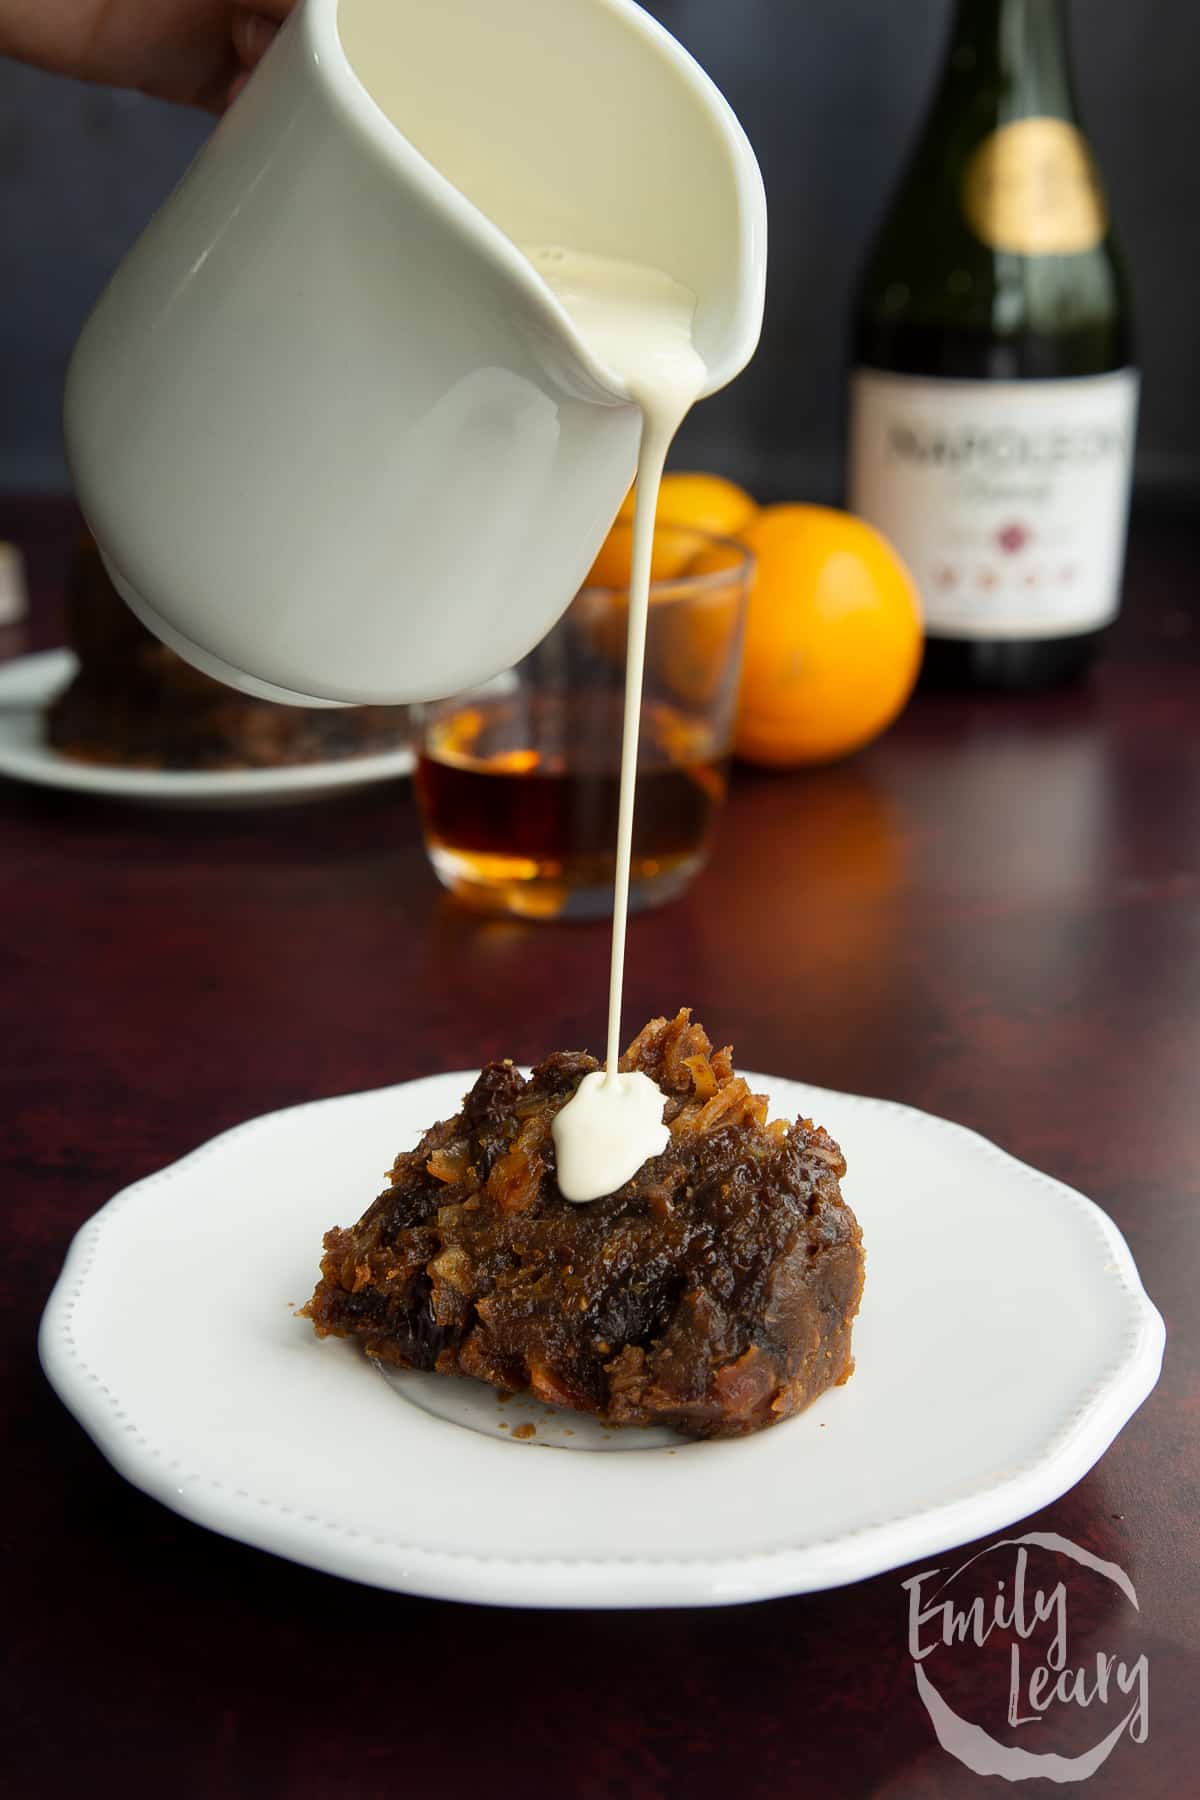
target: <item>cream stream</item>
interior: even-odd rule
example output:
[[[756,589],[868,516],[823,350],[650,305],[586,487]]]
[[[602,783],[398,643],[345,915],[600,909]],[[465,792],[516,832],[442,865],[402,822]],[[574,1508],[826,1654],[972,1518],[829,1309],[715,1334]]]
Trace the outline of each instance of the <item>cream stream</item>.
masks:
[[[646,1075],[618,1071],[634,807],[654,526],[660,482],[671,440],[704,387],[707,371],[692,338],[696,296],[658,269],[547,245],[524,251],[564,307],[597,360],[617,375],[643,415],[633,537],[609,997],[606,1068],[584,1078],[575,1096],[558,1114],[553,1124],[560,1190],[568,1201],[587,1202],[612,1192],[666,1147],[670,1135],[662,1120],[664,1095]]]

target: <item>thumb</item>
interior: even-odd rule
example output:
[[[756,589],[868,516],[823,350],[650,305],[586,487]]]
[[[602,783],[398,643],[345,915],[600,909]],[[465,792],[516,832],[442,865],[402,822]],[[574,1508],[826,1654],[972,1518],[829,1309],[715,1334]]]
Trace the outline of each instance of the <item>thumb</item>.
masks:
[[[257,12],[238,7],[233,14],[232,31],[234,49],[239,62],[245,70],[253,69],[269,49],[278,29],[277,25]]]

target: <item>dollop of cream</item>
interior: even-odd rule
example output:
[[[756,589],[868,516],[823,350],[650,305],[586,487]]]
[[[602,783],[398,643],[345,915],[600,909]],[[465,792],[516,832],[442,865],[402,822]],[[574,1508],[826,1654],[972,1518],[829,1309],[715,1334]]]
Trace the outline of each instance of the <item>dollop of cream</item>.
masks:
[[[646,1161],[662,1152],[670,1141],[670,1132],[662,1117],[666,1096],[647,1075],[639,1071],[613,1073],[600,1069],[584,1076],[571,1100],[558,1112],[551,1126],[556,1151],[558,1187],[566,1201],[583,1204],[610,1194],[635,1175]]]

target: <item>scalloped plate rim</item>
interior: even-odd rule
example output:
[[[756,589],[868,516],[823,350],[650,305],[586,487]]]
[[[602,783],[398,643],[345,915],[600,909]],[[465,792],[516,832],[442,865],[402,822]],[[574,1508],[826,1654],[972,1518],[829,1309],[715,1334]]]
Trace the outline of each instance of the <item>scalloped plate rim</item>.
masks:
[[[1096,1203],[1061,1181],[1025,1164],[977,1131],[903,1103],[825,1089],[788,1078],[743,1071],[754,1088],[801,1090],[806,1099],[883,1112],[951,1135],[965,1151],[1003,1160],[1021,1181],[1035,1180],[1069,1206],[1086,1209],[1109,1247],[1112,1271],[1137,1313],[1137,1336],[1122,1361],[1098,1383],[1088,1402],[1037,1458],[973,1492],[812,1545],[782,1545],[770,1550],[691,1557],[501,1557],[366,1537],[333,1521],[307,1520],[293,1507],[284,1520],[265,1514],[266,1501],[207,1482],[202,1470],[182,1477],[135,1448],[94,1384],[82,1377],[64,1332],[92,1248],[117,1212],[265,1128],[278,1128],[297,1115],[398,1095],[423,1086],[471,1085],[476,1072],[456,1070],[374,1089],[305,1101],[245,1120],[115,1194],[76,1232],[42,1318],[37,1344],[49,1383],[113,1467],[132,1484],[186,1518],[231,1538],[337,1576],[414,1595],[496,1605],[603,1608],[729,1604],[823,1590],[871,1577],[1000,1530],[1059,1497],[1089,1472],[1158,1382],[1165,1341],[1164,1322],[1143,1288],[1131,1252],[1116,1225]]]

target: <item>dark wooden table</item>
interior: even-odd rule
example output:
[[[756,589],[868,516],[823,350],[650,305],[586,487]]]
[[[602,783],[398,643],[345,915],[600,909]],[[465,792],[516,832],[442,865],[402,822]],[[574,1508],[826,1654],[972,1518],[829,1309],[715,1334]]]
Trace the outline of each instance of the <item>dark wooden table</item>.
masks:
[[[295,1101],[601,1038],[605,928],[479,923],[444,898],[425,864],[407,783],[303,809],[210,814],[143,810],[0,782],[4,1250],[0,1283],[9,1436],[4,1468],[4,1611],[14,1658],[4,1685],[19,1793],[51,1797],[94,1786],[103,1763],[137,1796],[553,1795],[968,1796],[1008,1786],[972,1775],[938,1745],[915,1688],[901,1570],[842,1591],[724,1610],[555,1615],[457,1606],[359,1588],[226,1541],[177,1518],[120,1481],[57,1402],[35,1363],[35,1325],[72,1232],[115,1191],[245,1117]],[[1093,1472],[1032,1522],[1122,1566],[1141,1607],[1069,1564],[1070,1664],[1106,1653],[1149,1660],[1149,1739],[1121,1742],[1087,1789],[1099,1797],[1195,1792],[1198,1621],[1197,1489],[1200,1070],[1200,536],[1180,522],[1142,520],[1132,539],[1127,615],[1113,657],[1088,687],[1029,700],[921,697],[884,741],[843,767],[787,777],[738,775],[713,864],[687,899],[633,925],[626,998],[630,1022],[689,1001],[749,1067],[903,1100],[962,1121],[1095,1197],[1122,1226],[1170,1334],[1163,1382]],[[45,504],[0,507],[0,532],[25,544],[36,598],[31,626],[0,635],[0,656],[58,642],[70,510]],[[958,1656],[954,1702],[1003,1734],[1008,1646]],[[1100,1736],[1094,1711],[1059,1707],[1021,1741],[1069,1754]]]

